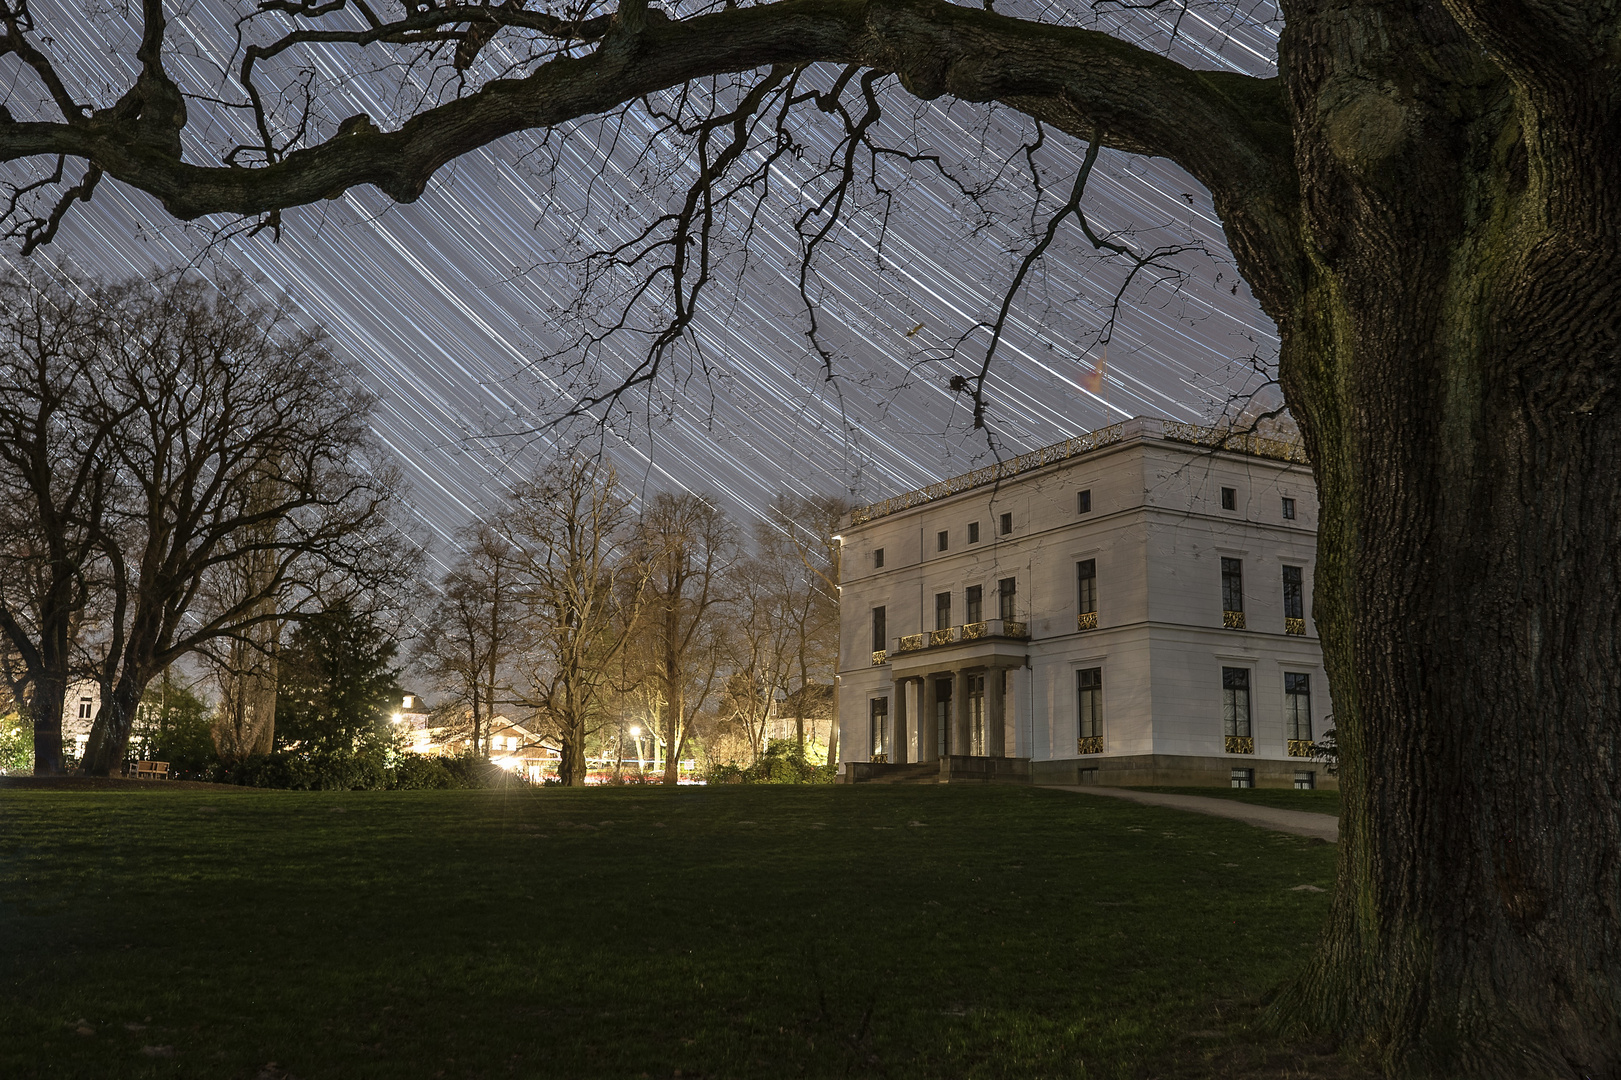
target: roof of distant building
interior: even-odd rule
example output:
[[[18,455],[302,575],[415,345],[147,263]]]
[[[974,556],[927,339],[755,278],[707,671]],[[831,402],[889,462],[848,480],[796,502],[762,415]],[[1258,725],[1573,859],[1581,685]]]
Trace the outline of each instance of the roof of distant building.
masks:
[[[852,509],[848,521],[855,526],[908,509],[1104,449],[1137,438],[1152,438],[1303,465],[1309,464],[1301,441],[1269,437],[1227,427],[1206,427],[1149,417],[1137,417],[977,469],[870,505]]]

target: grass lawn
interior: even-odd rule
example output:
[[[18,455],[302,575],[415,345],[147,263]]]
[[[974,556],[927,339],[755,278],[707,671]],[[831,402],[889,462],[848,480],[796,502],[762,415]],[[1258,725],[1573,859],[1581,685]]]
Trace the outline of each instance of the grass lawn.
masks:
[[[945,787],[602,789],[576,791],[315,793],[151,790],[111,793],[0,790],[0,1077],[257,1078],[960,1076],[1279,1076],[1360,1076],[1317,1046],[1309,1068],[1250,1028],[1262,995],[1298,969],[1326,913],[1331,882],[1334,846],[1228,821],[1064,792],[956,785]]]
[[[1143,791],[1224,798],[1271,807],[1326,814],[1337,817],[1340,812],[1340,793],[1337,789],[1297,790],[1286,788],[1262,788],[1240,789],[1213,787],[1147,786],[1133,789]]]

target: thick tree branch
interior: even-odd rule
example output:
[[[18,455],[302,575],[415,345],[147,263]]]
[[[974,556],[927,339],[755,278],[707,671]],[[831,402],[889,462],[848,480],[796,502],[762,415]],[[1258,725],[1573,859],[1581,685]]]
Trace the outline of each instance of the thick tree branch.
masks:
[[[525,78],[494,81],[467,97],[426,110],[386,134],[364,124],[348,126],[325,142],[259,168],[202,167],[182,162],[177,144],[163,145],[106,112],[76,123],[0,123],[0,161],[57,153],[86,159],[114,178],[152,194],[183,220],[214,213],[254,215],[334,197],[353,187],[371,183],[399,202],[417,199],[437,169],[454,158],[515,132],[558,125],[706,75],[825,61],[896,72],[909,90],[925,99],[947,94],[974,101],[1001,100],[1082,137],[1101,127],[1118,148],[1172,158],[1211,187],[1233,191],[1293,188],[1287,117],[1275,81],[1189,69],[1098,32],[1033,23],[933,0],[786,0],[776,4],[729,10],[682,21],[659,19],[644,9],[625,9],[593,55],[551,59]]]

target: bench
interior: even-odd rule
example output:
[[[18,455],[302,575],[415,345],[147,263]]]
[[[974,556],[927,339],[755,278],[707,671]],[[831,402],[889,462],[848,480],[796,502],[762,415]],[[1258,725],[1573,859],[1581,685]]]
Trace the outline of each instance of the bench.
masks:
[[[169,778],[169,763],[156,761],[139,761],[134,763],[133,769],[130,775],[136,780],[164,780]]]

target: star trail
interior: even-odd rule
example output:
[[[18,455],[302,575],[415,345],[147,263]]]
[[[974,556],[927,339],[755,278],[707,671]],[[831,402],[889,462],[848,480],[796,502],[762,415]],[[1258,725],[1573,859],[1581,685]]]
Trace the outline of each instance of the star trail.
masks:
[[[1105,151],[1086,189],[1087,219],[1134,249],[1177,248],[1171,271],[1142,276],[1113,307],[1126,266],[1098,255],[1069,224],[1018,295],[989,380],[989,428],[977,432],[950,376],[977,371],[988,336],[970,331],[993,317],[1017,265],[1071,185],[1086,146],[1005,108],[913,99],[889,85],[879,137],[935,157],[975,195],[931,168],[885,158],[880,185],[846,213],[809,283],[832,376],[810,341],[797,286],[801,247],[793,223],[827,182],[814,163],[833,153],[841,132],[809,121],[794,130],[806,154],[773,164],[756,215],[735,211],[722,223],[719,266],[678,364],[595,423],[555,423],[581,393],[612,384],[644,357],[646,335],[620,334],[589,354],[571,346],[596,294],[581,302],[583,256],[631,240],[684,182],[680,150],[643,108],[504,140],[446,166],[418,202],[399,206],[369,187],[283,214],[279,237],[225,220],[177,223],[150,197],[106,179],[32,261],[116,278],[177,265],[240,269],[292,303],[304,323],[319,327],[378,402],[373,428],[406,467],[423,536],[441,539],[500,505],[511,484],[556,443],[585,439],[647,487],[710,491],[740,515],[782,490],[837,493],[868,502],[1138,413],[1207,421],[1276,356],[1275,330],[1239,280],[1205,189],[1169,162]],[[1030,0],[1006,13],[1105,30],[1193,66],[1271,75],[1279,23],[1272,8],[1190,4],[1081,10]],[[252,132],[244,114],[210,102],[237,100],[237,20],[252,9],[213,1],[170,6],[171,75],[191,95],[187,159],[211,163]],[[105,105],[131,77],[138,13],[54,3],[32,6],[79,98]],[[434,76],[329,50],[288,57],[286,72],[309,70],[313,115],[323,123],[362,110],[385,123],[444,90]],[[0,98],[19,119],[50,114],[30,76],[11,56],[0,61]],[[480,56],[486,77],[523,66],[522,53],[493,47]],[[0,166],[12,183],[38,178],[41,162]],[[1092,394],[1080,380],[1103,363],[1103,384]],[[14,244],[0,258],[22,265]]]

